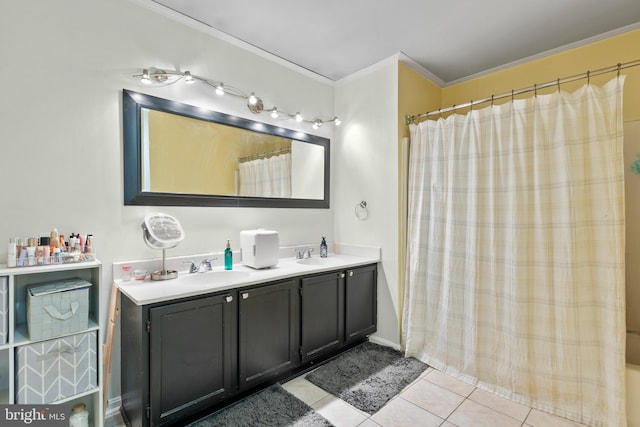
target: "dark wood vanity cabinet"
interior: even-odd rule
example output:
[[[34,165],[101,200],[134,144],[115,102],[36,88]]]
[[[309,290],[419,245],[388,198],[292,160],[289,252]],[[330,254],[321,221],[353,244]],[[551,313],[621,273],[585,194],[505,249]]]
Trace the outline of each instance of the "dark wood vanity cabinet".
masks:
[[[240,389],[246,389],[290,370],[298,364],[297,350],[299,341],[299,312],[298,279],[253,288],[241,289],[239,293],[238,337],[239,343],[239,383]]]
[[[303,363],[340,349],[344,342],[344,305],[345,297],[344,293],[346,272],[340,271],[301,279],[300,289],[301,299],[301,340],[300,353]]]
[[[124,295],[121,299],[121,365],[122,413],[127,425],[134,427],[160,426],[180,423],[190,416],[267,383],[287,377],[343,350],[345,346],[363,339],[376,330],[376,264],[361,267],[293,278],[221,292],[145,305],[137,305]]]
[[[224,400],[237,390],[237,291],[232,291],[206,297],[160,305],[137,306],[124,296],[121,303],[122,325],[121,331],[122,353],[121,378],[123,415],[130,426],[159,426],[172,423],[190,414]]]
[[[301,338],[300,355],[303,363],[336,351],[347,345],[358,341],[375,332],[377,328],[377,265],[353,268],[301,279],[300,291],[301,295]]]
[[[360,340],[373,333],[377,330],[377,265],[371,265],[363,267],[346,270],[345,300],[345,343],[347,344]]]

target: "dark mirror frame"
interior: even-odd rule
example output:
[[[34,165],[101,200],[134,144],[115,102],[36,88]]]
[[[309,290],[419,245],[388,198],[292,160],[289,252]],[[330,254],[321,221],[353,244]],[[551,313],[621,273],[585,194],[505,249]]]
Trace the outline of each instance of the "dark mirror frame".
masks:
[[[329,208],[330,166],[330,139],[246,119],[169,100],[123,89],[122,95],[123,129],[124,201],[124,205],[173,206],[259,207],[280,208]],[[160,111],[249,130],[256,132],[279,136],[324,147],[324,199],[275,198],[194,194],[149,192],[142,191],[141,146],[141,108]]]

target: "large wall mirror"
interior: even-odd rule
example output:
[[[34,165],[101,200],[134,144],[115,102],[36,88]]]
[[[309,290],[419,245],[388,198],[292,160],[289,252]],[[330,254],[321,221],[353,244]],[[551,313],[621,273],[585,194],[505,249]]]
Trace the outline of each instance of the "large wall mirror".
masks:
[[[185,104],[123,89],[124,205],[191,206],[329,208],[330,145],[328,139]]]

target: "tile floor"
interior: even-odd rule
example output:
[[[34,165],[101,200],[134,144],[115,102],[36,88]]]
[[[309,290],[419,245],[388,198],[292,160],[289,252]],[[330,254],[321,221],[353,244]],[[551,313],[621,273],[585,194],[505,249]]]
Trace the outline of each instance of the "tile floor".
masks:
[[[584,425],[565,419],[557,417],[500,397],[460,381],[429,367],[421,377],[408,386],[376,413],[370,416],[326,392],[308,381],[302,376],[283,384],[284,388],[314,409],[337,427],[457,427],[576,427]]]
[[[307,404],[337,427],[502,427],[579,427],[584,425],[548,414],[500,397],[460,381],[429,367],[423,374],[389,402],[374,415],[370,415],[327,393],[301,376],[283,384],[284,388]],[[119,427],[124,425],[118,415],[108,420],[104,427]]]

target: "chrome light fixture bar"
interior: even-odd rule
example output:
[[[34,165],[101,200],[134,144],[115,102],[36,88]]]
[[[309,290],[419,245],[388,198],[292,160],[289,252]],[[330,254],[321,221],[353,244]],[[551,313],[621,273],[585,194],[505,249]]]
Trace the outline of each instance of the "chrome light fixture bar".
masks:
[[[174,70],[166,70],[152,67],[143,69],[141,74],[136,74],[132,76],[140,81],[144,84],[152,86],[164,86],[176,84],[181,81],[188,85],[198,81],[212,88],[218,96],[228,95],[246,100],[248,109],[255,114],[266,112],[270,113],[272,118],[276,118],[293,119],[297,122],[303,122],[311,124],[314,129],[318,129],[325,123],[332,123],[337,126],[341,125],[341,120],[335,116],[330,119],[323,118],[305,119],[299,111],[293,114],[280,110],[277,107],[265,108],[263,101],[253,92],[248,95],[239,89],[232,86],[229,86],[220,81],[212,81],[202,77],[193,74],[189,71],[182,72]]]

